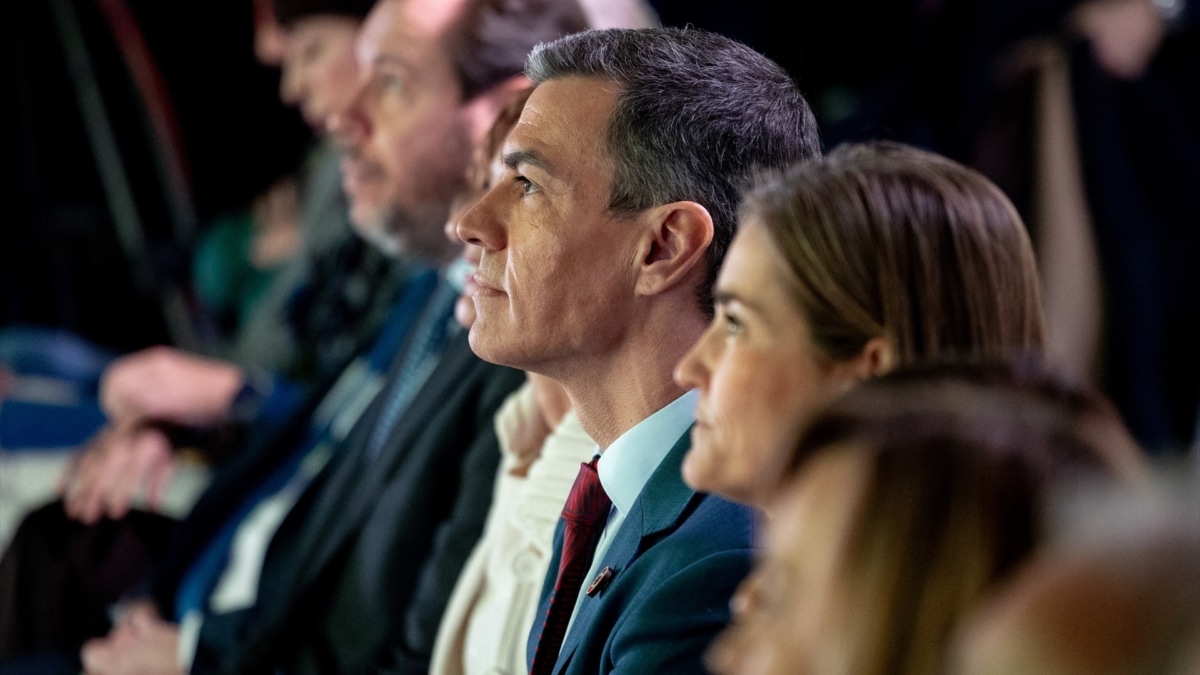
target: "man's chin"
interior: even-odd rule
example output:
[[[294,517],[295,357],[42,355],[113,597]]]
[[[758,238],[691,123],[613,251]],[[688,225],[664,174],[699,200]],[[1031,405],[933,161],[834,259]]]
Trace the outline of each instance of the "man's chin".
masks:
[[[371,209],[355,206],[351,210],[351,221],[356,233],[368,243],[388,256],[395,257],[399,256],[403,250],[403,244],[390,227],[391,213],[385,209]]]
[[[484,319],[477,312],[469,332],[469,343],[474,353],[481,359],[495,364],[517,368],[521,367],[511,350],[504,349],[502,345],[496,344],[494,332]]]

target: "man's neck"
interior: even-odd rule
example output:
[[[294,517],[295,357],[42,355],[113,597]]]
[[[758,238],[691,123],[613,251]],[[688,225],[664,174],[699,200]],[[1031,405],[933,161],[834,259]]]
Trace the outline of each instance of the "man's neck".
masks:
[[[685,391],[668,378],[657,382],[640,381],[627,383],[629,386],[607,391],[591,386],[568,388],[568,393],[583,428],[602,450],[606,448],[627,431],[682,395]]]
[[[686,392],[672,380],[674,368],[702,333],[706,324],[702,319],[692,321],[672,321],[670,331],[640,331],[621,348],[608,355],[594,358],[568,368],[557,379],[568,393],[584,429],[603,449],[631,428]]]

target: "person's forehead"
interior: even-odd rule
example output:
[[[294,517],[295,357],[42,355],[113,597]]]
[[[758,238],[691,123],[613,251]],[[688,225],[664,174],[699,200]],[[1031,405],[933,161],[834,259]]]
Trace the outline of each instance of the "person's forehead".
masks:
[[[718,302],[737,301],[759,313],[782,305],[791,307],[792,303],[783,283],[788,272],[786,263],[775,247],[765,226],[756,217],[742,221],[721,267],[714,291]]]
[[[368,17],[359,39],[358,48],[360,60],[369,63],[384,57],[407,62],[418,62],[434,54],[443,54],[447,43],[446,36],[454,26],[463,5],[463,0],[381,0]]]
[[[543,82],[534,89],[505,145],[505,153],[533,151],[543,161],[552,166],[561,164],[565,158],[574,163],[594,164],[591,169],[601,169],[609,164],[605,142],[609,118],[616,102],[615,86],[601,78],[572,76]]]

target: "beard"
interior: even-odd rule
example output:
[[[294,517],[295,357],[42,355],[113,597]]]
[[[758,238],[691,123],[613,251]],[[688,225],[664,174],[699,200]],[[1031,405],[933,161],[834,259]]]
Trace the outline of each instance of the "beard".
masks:
[[[447,262],[459,248],[444,236],[444,225],[449,211],[448,199],[446,204],[431,203],[416,209],[402,209],[393,205],[378,209],[360,222],[355,223],[356,232],[366,241],[389,257],[397,258],[402,256],[420,260],[435,265]]]

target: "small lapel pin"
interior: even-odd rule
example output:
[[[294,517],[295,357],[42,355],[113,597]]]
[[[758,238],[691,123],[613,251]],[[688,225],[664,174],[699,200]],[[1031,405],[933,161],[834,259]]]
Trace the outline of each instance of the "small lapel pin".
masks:
[[[593,582],[589,586],[586,591],[586,596],[593,597],[609,585],[615,573],[610,566],[605,566],[600,572]]]

